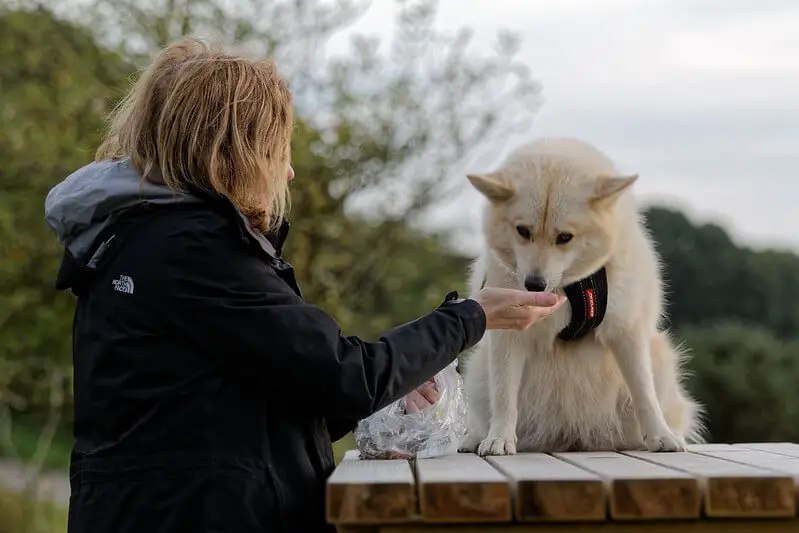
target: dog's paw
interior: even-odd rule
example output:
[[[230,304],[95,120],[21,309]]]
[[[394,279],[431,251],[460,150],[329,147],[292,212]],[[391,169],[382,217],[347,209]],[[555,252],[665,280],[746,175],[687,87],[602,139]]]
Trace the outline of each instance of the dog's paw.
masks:
[[[486,456],[492,456],[511,455],[516,454],[516,444],[513,439],[508,439],[500,437],[496,438],[489,437],[481,442],[478,448],[478,455],[485,457]]]
[[[686,443],[684,439],[670,432],[661,436],[649,437],[646,438],[646,447],[649,452],[681,452],[686,450]]]
[[[476,452],[481,441],[480,437],[471,435],[467,433],[461,440],[458,447],[458,453],[472,453]]]

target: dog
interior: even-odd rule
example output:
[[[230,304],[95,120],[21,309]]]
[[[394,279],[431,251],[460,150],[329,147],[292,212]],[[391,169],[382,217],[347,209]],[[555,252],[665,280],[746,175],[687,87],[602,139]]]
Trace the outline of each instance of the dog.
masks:
[[[468,285],[472,295],[484,286],[555,292],[570,297],[557,311],[524,331],[489,331],[466,361],[464,387],[468,403],[467,431],[458,450],[486,456],[531,452],[644,450],[668,452],[684,451],[687,442],[703,442],[702,408],[684,390],[686,352],[674,344],[667,331],[660,329],[664,300],[659,259],[631,190],[639,175],[620,175],[613,162],[595,147],[575,138],[541,139],[515,149],[495,172],[467,175],[470,182],[488,201],[483,215],[484,251],[474,262]]]

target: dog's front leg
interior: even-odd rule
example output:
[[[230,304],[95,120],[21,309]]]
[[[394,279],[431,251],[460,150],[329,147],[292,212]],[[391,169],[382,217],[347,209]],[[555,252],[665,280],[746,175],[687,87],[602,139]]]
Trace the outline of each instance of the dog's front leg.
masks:
[[[650,349],[651,341],[645,337],[626,338],[622,337],[609,342],[609,347],[613,352],[618,365],[629,390],[637,419],[642,430],[647,449],[651,451],[664,451],[669,452],[684,451],[686,443],[669,428],[656,395]]]
[[[510,333],[498,332],[493,334],[490,340],[490,348],[488,365],[489,369],[489,400],[491,412],[489,431],[487,438],[478,446],[478,454],[482,456],[491,455],[507,455],[516,453],[518,408],[519,389],[524,368],[525,354],[515,347]]]

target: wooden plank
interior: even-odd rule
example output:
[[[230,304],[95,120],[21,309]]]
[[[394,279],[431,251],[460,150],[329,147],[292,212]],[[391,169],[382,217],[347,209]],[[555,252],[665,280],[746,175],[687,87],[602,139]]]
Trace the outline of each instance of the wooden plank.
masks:
[[[424,522],[480,523],[489,522],[506,522],[512,519],[510,481],[501,473],[475,454],[456,454],[435,458],[417,459],[416,468],[421,515]]]
[[[792,476],[796,482],[799,477],[799,458],[792,457],[759,450],[749,449],[747,450],[719,451],[702,452],[702,455],[718,458],[746,465],[762,468]]]
[[[518,455],[489,457],[487,461],[511,479],[514,491],[514,512],[516,520],[521,522],[558,521],[600,521],[606,519],[606,505],[607,499],[602,477],[557,458],[543,453],[523,453]]]
[[[799,444],[787,442],[767,442],[763,443],[755,443],[737,444],[736,447],[741,447],[754,450],[767,452],[799,458]]]
[[[410,525],[383,527],[379,529],[379,533],[793,533],[799,531],[799,520],[789,519],[743,520],[719,520],[627,522],[608,522],[592,524],[511,524],[480,526],[465,525],[460,526]],[[353,530],[346,533],[378,533],[371,530]]]
[[[702,454],[738,463],[766,469],[793,477],[794,483],[794,493],[797,509],[799,509],[799,458],[787,456],[759,450],[749,449],[741,449],[730,451],[716,451],[704,452]]]
[[[332,524],[380,524],[412,521],[417,515],[415,481],[410,465],[406,460],[360,460],[355,457],[342,461],[328,479],[326,489],[326,509],[328,522]]]
[[[794,481],[790,476],[765,469],[733,462],[711,456],[688,452],[677,453],[625,452],[630,456],[673,469],[680,470],[697,477],[704,492],[703,507],[706,516],[711,517],[742,518],[767,517],[790,517],[796,515],[796,503]]]
[[[358,450],[352,449],[353,450],[349,450],[345,451],[344,458],[343,456],[342,461],[349,460],[360,460],[360,453]]]
[[[698,480],[687,473],[671,469],[632,457],[612,452],[568,452],[552,454],[575,465],[593,472],[602,477],[609,488],[610,516],[615,520],[672,519],[684,519],[699,518],[701,510],[701,494]]]
[[[736,449],[736,446],[730,444],[720,443],[706,443],[704,444],[690,444],[686,446],[686,451],[692,452],[713,451],[730,451]]]

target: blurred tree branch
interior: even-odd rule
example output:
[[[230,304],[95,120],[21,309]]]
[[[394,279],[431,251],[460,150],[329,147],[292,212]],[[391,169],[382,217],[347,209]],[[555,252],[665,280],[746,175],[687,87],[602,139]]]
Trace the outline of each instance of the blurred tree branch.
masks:
[[[516,60],[522,42],[515,34],[500,32],[494,54],[478,54],[471,51],[472,32],[465,27],[450,36],[436,29],[437,2],[429,0],[398,0],[391,42],[353,33],[349,53],[333,56],[324,49],[335,35],[349,30],[370,7],[367,1],[279,0],[264,2],[260,0],[84,0],[85,7],[77,11],[61,4],[61,11],[95,30],[102,42],[142,65],[162,46],[189,32],[233,45],[252,54],[274,58],[291,82],[297,107],[306,124],[322,134],[312,149],[337,171],[336,179],[330,183],[331,195],[358,201],[359,211],[380,218],[407,219],[450,199],[466,182],[451,179],[462,174],[463,158],[491,150],[509,136],[529,127],[540,103],[540,88],[526,66]]]

